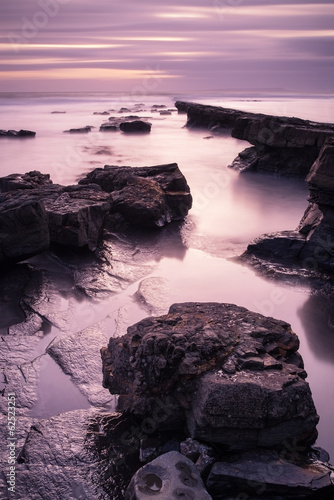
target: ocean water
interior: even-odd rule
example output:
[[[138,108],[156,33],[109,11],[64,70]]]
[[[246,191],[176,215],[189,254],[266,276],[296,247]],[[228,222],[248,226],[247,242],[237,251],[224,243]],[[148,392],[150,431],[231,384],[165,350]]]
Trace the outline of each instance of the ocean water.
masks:
[[[181,229],[182,245],[170,242],[170,247],[158,258],[153,255],[154,269],[150,277],[163,277],[167,285],[163,291],[162,309],[166,311],[173,302],[196,301],[212,301],[233,303],[289,322],[301,341],[300,351],[304,359],[309,382],[320,418],[318,444],[326,449],[334,456],[334,436],[332,430],[332,416],[334,408],[334,331],[324,312],[325,307],[320,299],[314,299],[307,288],[294,287],[267,280],[249,268],[233,262],[230,258],[241,254],[252,239],[266,232],[296,228],[307,205],[308,188],[302,179],[286,179],[270,175],[254,174],[241,175],[228,168],[233,159],[249,144],[226,135],[217,135],[209,139],[209,131],[185,129],[186,116],[173,111],[171,116],[162,116],[157,112],[151,113],[152,105],[157,104],[173,108],[176,99],[188,100],[249,111],[299,117],[322,122],[334,122],[334,98],[316,96],[259,98],[204,95],[152,95],[137,97],[118,94],[75,94],[11,95],[0,95],[0,129],[29,129],[37,132],[36,138],[16,139],[0,138],[0,176],[36,170],[50,174],[53,182],[63,184],[75,183],[86,173],[94,168],[109,165],[145,166],[176,162],[186,177],[194,199],[194,205]],[[69,384],[51,388],[46,373],[40,390],[44,396],[34,410],[33,415],[40,418],[78,407],[87,407],[87,400]],[[132,114],[148,118],[152,125],[151,133],[144,136],[127,135],[120,132],[99,132],[99,126],[109,118],[92,113],[109,111],[111,116],[121,117]],[[99,320],[121,307],[127,308],[129,325],[146,316],[147,312],[134,303],[133,296],[138,287],[138,282],[107,302],[94,305],[94,320]],[[64,130],[88,125],[95,127],[88,135],[66,134]],[[49,363],[48,376],[54,381],[64,376],[55,363]],[[82,317],[77,329],[89,326],[93,319]],[[127,107],[132,112],[119,114],[120,107]],[[46,339],[40,346],[41,353],[51,339]],[[44,397],[49,390],[49,399]]]

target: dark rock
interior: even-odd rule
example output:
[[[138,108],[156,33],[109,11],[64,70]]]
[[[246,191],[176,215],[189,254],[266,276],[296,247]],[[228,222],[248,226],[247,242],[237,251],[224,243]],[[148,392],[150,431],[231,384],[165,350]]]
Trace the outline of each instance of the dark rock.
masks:
[[[102,349],[104,384],[112,394],[120,394],[119,409],[143,416],[153,414],[158,411],[157,400],[171,410],[164,421],[164,426],[175,426],[175,417],[186,419],[191,436],[205,441],[221,443],[231,449],[238,449],[277,445],[290,438],[302,443],[313,443],[316,437],[316,426],[318,419],[300,358],[296,353],[299,344],[298,339],[287,323],[269,318],[229,304],[204,303],[173,304],[166,316],[148,318],[128,328],[128,333],[120,338],[111,338],[108,347]],[[233,360],[236,373],[232,373],[229,365],[225,371],[225,364]],[[276,361],[275,368],[267,363],[270,356]],[[256,356],[256,371],[251,369],[253,365]],[[247,368],[243,367],[248,361],[252,360]],[[259,368],[260,358],[263,364]]]
[[[63,131],[65,132],[68,133],[87,133],[91,131],[92,127],[90,126],[86,126],[84,127],[78,128],[74,128],[67,130]]]
[[[240,259],[255,265],[259,264],[265,267],[270,263],[278,267],[282,265],[288,268],[295,268],[300,276],[304,275],[308,277],[318,273],[326,274],[332,277],[334,266],[334,242],[333,238],[334,226],[334,143],[333,139],[327,141],[323,146],[307,177],[307,181],[310,189],[309,204],[296,231],[283,231],[276,233],[263,235],[250,243],[246,251]]]
[[[52,111],[51,114],[66,114],[66,111]]]
[[[43,203],[38,197],[34,198],[29,195],[25,195],[21,197],[15,197],[10,193],[0,194],[0,225],[1,229],[0,240],[0,263],[11,261],[16,262],[41,252],[48,248],[50,243],[50,239],[47,214]]]
[[[331,499],[334,493],[334,485],[331,479],[334,469],[327,463],[323,463],[306,455],[292,455],[287,449],[280,452],[269,450],[255,450],[240,454],[230,455],[226,461],[214,463],[207,482],[207,487],[214,499],[237,498],[242,494],[247,498],[282,499],[292,500],[301,499]]]
[[[121,213],[126,220],[132,224],[149,227],[159,227],[173,220],[182,220],[188,212],[192,205],[192,198],[190,194],[190,190],[185,178],[179,169],[176,163],[173,164],[135,168],[129,167],[105,166],[104,169],[98,168],[89,173],[78,183],[83,185],[93,183],[98,184],[105,191],[112,194],[113,206],[112,211]]]
[[[103,111],[105,112],[94,112],[93,115],[97,115],[106,116],[111,114],[107,111]]]
[[[101,125],[99,130],[102,131],[116,131],[118,130],[117,126],[109,123],[105,123]]]
[[[164,111],[160,111],[160,115],[164,116],[165,115],[172,115],[172,112],[167,110],[162,110]]]
[[[135,121],[123,122],[120,125],[120,130],[124,132],[125,133],[149,133],[151,130],[151,124],[147,122],[145,122],[141,120],[133,120]]]
[[[37,132],[26,130],[22,130],[22,129],[18,131],[12,130],[4,131],[6,130],[0,130],[0,137],[16,137],[20,138],[27,137],[35,137],[36,133]]]
[[[288,176],[306,176],[319,153],[319,149],[315,147],[295,148],[274,148],[266,146],[258,147],[253,146],[242,151],[232,163],[229,167],[241,172],[250,171],[266,172]]]
[[[158,105],[154,104],[153,106],[152,104],[152,109],[157,109],[157,110],[159,109],[163,109],[167,107],[164,105]]]
[[[38,171],[31,171],[24,174],[12,174],[5,177],[0,178],[0,191],[5,192],[18,189],[33,189],[42,186],[52,184],[49,174],[43,174]]]
[[[152,497],[162,500],[171,500],[181,498],[185,500],[210,500],[211,498],[207,491],[206,491],[199,473],[192,462],[176,451],[172,451],[162,455],[137,471],[126,491],[125,500],[142,500]]]
[[[131,112],[131,110],[129,108],[123,107],[117,112],[122,113],[127,112]]]
[[[188,117],[187,126],[207,128],[213,131],[223,131],[231,133],[233,137],[250,142],[255,147],[247,149],[238,156],[231,166],[239,171],[256,170],[291,176],[305,176],[315,160],[327,138],[334,137],[334,124],[319,123],[292,117],[280,117],[242,111],[181,101],[177,101],[175,105],[180,112],[187,112]]]

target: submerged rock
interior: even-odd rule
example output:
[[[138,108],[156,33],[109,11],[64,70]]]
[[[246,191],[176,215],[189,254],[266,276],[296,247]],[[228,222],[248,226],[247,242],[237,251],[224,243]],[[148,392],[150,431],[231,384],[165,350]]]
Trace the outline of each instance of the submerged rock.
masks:
[[[128,328],[127,334],[120,338],[111,338],[108,347],[101,350],[103,363],[104,385],[113,394],[120,394],[119,409],[142,416],[157,412],[162,403],[170,411],[163,422],[164,426],[175,426],[175,419],[185,419],[191,436],[206,441],[223,444],[230,449],[252,448],[258,446],[271,447],[293,438],[296,442],[313,443],[316,437],[317,416],[301,359],[297,352],[299,341],[287,323],[263,316],[233,305],[210,303],[173,304],[166,316],[148,318]]]
[[[36,132],[28,130],[24,130],[22,129],[18,131],[14,130],[7,130],[9,131],[4,130],[0,130],[0,137],[20,138],[27,137],[35,137],[36,133]]]
[[[92,127],[90,126],[84,126],[86,127],[76,128],[72,128],[63,132],[67,133],[87,133],[91,131]]]

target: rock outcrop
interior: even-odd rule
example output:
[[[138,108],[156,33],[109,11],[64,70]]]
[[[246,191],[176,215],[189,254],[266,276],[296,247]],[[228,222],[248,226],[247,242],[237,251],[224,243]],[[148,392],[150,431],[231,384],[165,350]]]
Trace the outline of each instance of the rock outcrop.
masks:
[[[115,231],[133,226],[144,228],[160,228],[174,220],[183,220],[192,204],[192,198],[186,180],[176,164],[150,167],[139,168],[107,166],[103,169],[97,169],[87,175],[78,185],[69,186],[53,185],[49,176],[36,171],[20,174],[15,174],[0,178],[0,218],[2,228],[0,238],[0,262],[11,260],[18,261],[47,249],[50,243],[74,247],[95,249],[102,238],[106,226]]]
[[[323,146],[306,179],[310,190],[309,204],[297,229],[292,231],[284,231],[263,235],[251,242],[241,259],[254,265],[259,265],[265,268],[279,266],[284,266],[288,268],[294,268],[299,272],[309,274],[320,272],[332,276],[334,267],[334,242],[333,238],[334,228],[334,139],[328,139]]]
[[[318,419],[298,348],[298,338],[287,323],[260,315],[230,304],[204,303],[173,304],[167,315],[147,318],[130,327],[124,336],[110,339],[108,347],[102,348],[104,384],[112,394],[120,394],[118,408],[130,422],[124,425],[124,431],[121,441],[125,453],[122,464],[128,455],[123,446],[132,444],[142,461],[152,460],[135,473],[126,491],[125,499],[134,500],[155,496],[164,500],[175,498],[210,498],[217,500],[243,498],[271,500],[298,499],[310,500],[331,499],[334,491],[333,475],[334,469],[328,462],[329,456],[325,451],[311,446],[315,440]],[[174,442],[165,442],[168,432],[173,434]],[[199,472],[205,481],[206,491],[199,477]],[[180,438],[184,432],[192,438]],[[131,419],[135,422],[130,433]]]
[[[157,404],[172,408],[169,425],[175,426],[174,418],[184,418],[191,436],[206,441],[223,444],[230,449],[252,448],[258,446],[269,447],[280,444],[291,438],[304,443],[313,443],[316,435],[317,416],[308,384],[304,380],[306,376],[301,358],[297,352],[299,341],[287,323],[269,318],[230,304],[202,303],[173,304],[166,316],[148,318],[128,328],[127,334],[120,338],[111,338],[108,347],[102,349],[104,384],[113,394],[120,394],[119,409],[144,417],[157,411]],[[166,418],[164,426],[169,423]]]
[[[334,136],[334,124],[319,123],[292,117],[281,117],[255,113],[245,112],[237,110],[180,101],[176,101],[175,105],[180,112],[186,112],[188,116],[187,127],[204,127],[216,132],[229,131],[233,137],[250,142],[254,147],[248,148],[238,156],[231,166],[241,171],[250,170],[256,170],[285,175],[305,176],[318,155],[321,148],[327,139]]]

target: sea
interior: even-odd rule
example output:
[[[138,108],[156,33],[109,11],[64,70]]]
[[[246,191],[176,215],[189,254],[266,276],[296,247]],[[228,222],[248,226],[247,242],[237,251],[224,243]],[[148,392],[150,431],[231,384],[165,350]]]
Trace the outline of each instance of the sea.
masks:
[[[230,95],[218,93],[133,95],[121,93],[86,93],[0,94],[0,129],[28,129],[36,132],[36,138],[0,139],[0,176],[37,170],[49,174],[54,183],[69,185],[75,183],[92,169],[109,165],[141,167],[176,162],[188,181],[193,198],[193,206],[181,230],[182,246],[172,241],[164,253],[157,258],[153,254],[154,269],[150,276],[164,279],[162,310],[175,302],[206,301],[233,303],[263,314],[287,321],[299,336],[301,353],[320,420],[317,444],[326,449],[334,459],[333,413],[334,409],[334,327],[324,315],[321,297],[315,300],[307,286],[290,285],[268,279],[252,269],[233,260],[245,250],[249,242],[263,233],[296,228],[307,205],[308,188],[303,179],[261,174],[241,174],[228,167],[236,156],[250,144],[225,134],[213,135],[208,131],[185,128],[186,115],[177,113],[173,105],[177,99],[281,116],[293,116],[320,122],[334,123],[334,96],[306,95],[302,97],[294,95]],[[36,418],[46,418],[63,411],[90,406],[67,375],[50,359],[39,389],[43,404],[38,403],[30,415]],[[133,301],[139,283],[135,282],[127,290],[111,297],[105,306],[93,305],[98,320],[117,307],[127,308],[129,325],[147,316],[147,312]],[[153,123],[151,134],[129,135],[118,132],[100,132],[99,128],[110,116],[121,117],[134,114]],[[89,134],[68,134],[63,131],[88,125],[93,127]],[[159,111],[152,112],[154,104],[173,110],[170,115],[160,115]],[[79,328],[86,328],[93,321],[83,316]],[[51,338],[49,334],[43,345],[47,345]],[[119,114],[122,107],[129,110]],[[105,111],[110,115],[97,115]]]

